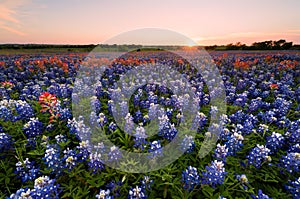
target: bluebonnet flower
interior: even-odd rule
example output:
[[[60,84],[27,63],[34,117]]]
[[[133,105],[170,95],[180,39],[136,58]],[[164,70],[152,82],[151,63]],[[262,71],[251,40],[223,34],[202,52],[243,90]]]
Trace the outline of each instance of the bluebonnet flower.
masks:
[[[291,193],[293,198],[295,199],[299,199],[300,197],[300,177],[294,181],[288,181],[290,182],[286,185],[285,186],[286,189]]]
[[[247,186],[249,183],[247,176],[244,174],[240,174],[242,175],[236,175],[237,180],[241,183],[244,189],[245,189],[249,188]]]
[[[113,199],[114,197],[110,195],[110,190],[109,189],[105,190],[100,189],[99,194],[96,195],[96,199]]]
[[[223,196],[221,196],[217,199],[228,199]]]
[[[277,112],[277,110],[271,109],[273,110],[269,110],[262,115],[262,120],[266,123],[270,123],[277,122],[278,119],[277,119],[275,111]]]
[[[21,180],[23,182],[32,181],[40,174],[39,169],[34,166],[34,162],[30,162],[28,158],[26,158],[23,163],[20,161],[16,163],[16,168],[15,172]]]
[[[113,146],[110,148],[110,152],[108,154],[109,160],[107,161],[111,161],[114,162],[118,161],[118,159],[122,158],[122,154],[119,148],[115,146]]]
[[[194,140],[193,136],[185,135],[185,136],[182,141],[180,145],[181,146],[181,150],[187,153],[191,153],[194,150],[195,146]]]
[[[145,124],[150,121],[150,119],[148,115],[149,114],[145,114],[143,117],[143,124]]]
[[[66,136],[61,134],[55,136],[56,143],[59,143],[57,144],[62,143],[66,143],[68,140]],[[46,138],[45,136],[44,138]]]
[[[295,144],[289,147],[288,152],[288,153],[295,152],[300,153],[300,144],[298,143],[296,144]]]
[[[138,105],[140,102],[140,96],[137,94],[136,96],[135,94],[133,100],[134,106],[138,106]]]
[[[219,160],[221,160],[225,162],[226,158],[228,154],[228,147],[227,149],[226,145],[223,145],[217,144],[217,148],[215,150],[214,157]]]
[[[154,92],[149,92],[148,99],[148,100],[150,104],[153,103],[157,104],[158,102],[158,96],[153,93]]]
[[[5,121],[11,121],[13,119],[13,115],[11,111],[12,110],[10,110],[6,107],[2,105],[0,107],[0,118],[1,118]]]
[[[34,116],[34,112],[33,108],[25,101],[19,100],[16,103],[15,108],[18,114],[20,119],[27,120],[29,118],[35,117]]]
[[[145,199],[147,198],[145,189],[139,186],[134,187],[136,188],[130,188],[128,195],[128,199]]]
[[[230,119],[232,123],[237,123],[235,124],[242,123],[244,118],[245,118],[245,113],[241,110],[238,111],[233,114],[229,116],[229,120]]]
[[[12,137],[9,135],[5,133],[0,133],[0,153],[4,152],[12,148],[13,142]]]
[[[169,141],[173,139],[176,135],[177,133],[177,129],[176,129],[174,124],[171,124],[167,115],[163,115],[162,117],[159,117],[159,131],[158,135],[162,136],[164,138],[169,140]]]
[[[216,116],[218,112],[219,111],[217,106],[212,106],[211,105],[210,114],[212,118],[216,117]]]
[[[104,113],[100,113],[99,116],[98,120],[97,121],[99,126],[102,127],[107,123],[107,119]]]
[[[259,133],[265,133],[269,131],[269,126],[265,124],[259,124],[259,126],[257,130],[255,130]]]
[[[240,151],[243,145],[243,142],[244,138],[239,132],[235,132],[229,137],[228,141],[225,142],[225,145],[228,150],[228,155],[235,155],[236,153],[236,152]]]
[[[64,168],[68,168],[69,172],[70,171],[76,166],[78,158],[78,155],[75,150],[72,150],[68,148],[67,149],[63,151],[64,155],[63,160],[65,164]]]
[[[244,92],[240,94],[237,94],[237,97],[235,101],[234,100],[234,105],[244,107],[247,101],[247,94],[248,93]]]
[[[214,160],[216,161],[212,161],[210,166],[206,166],[206,171],[202,173],[202,184],[208,184],[214,187],[219,184],[223,184],[225,177],[225,176],[227,173],[226,171],[225,173],[224,163],[221,161]]]
[[[243,122],[242,123],[242,127],[241,131],[243,132],[243,135],[251,133],[255,127],[255,126],[258,121],[257,117],[252,115],[253,114],[246,114]]]
[[[277,110],[276,112],[277,116],[281,117],[282,116],[286,115],[287,112],[290,108],[291,104],[291,102],[284,99],[280,97],[277,97],[273,103],[272,106]]]
[[[151,189],[151,185],[152,185],[154,181],[152,179],[151,180],[149,176],[144,176],[142,180],[141,179],[142,188],[149,190]]]
[[[54,125],[50,123],[51,124],[48,124],[45,128],[45,130],[51,132],[49,131],[53,131],[55,126]]]
[[[55,184],[55,180],[53,179],[51,179],[47,176],[42,176],[34,180],[34,189],[32,190],[30,195],[34,198],[55,199],[53,198],[57,199],[59,198],[59,194],[61,190],[59,188],[59,184]]]
[[[284,137],[279,133],[277,133],[273,132],[272,135],[267,137],[266,147],[270,149],[272,153],[277,151],[278,149],[282,147],[285,141]]]
[[[72,118],[72,113],[70,109],[68,108],[61,108],[63,109],[59,109],[58,112],[60,120],[67,121],[67,120]]]
[[[268,156],[270,152],[270,149],[269,149],[265,146],[257,144],[257,146],[251,150],[250,154],[247,157],[249,165],[250,164],[256,167],[256,168],[260,168],[263,162],[266,161],[270,161],[270,156]]]
[[[104,165],[102,160],[101,159],[101,153],[95,152],[94,153],[90,153],[88,163],[89,170],[91,170],[93,174],[99,173],[104,169]]]
[[[106,185],[105,187],[110,190],[110,193],[116,197],[120,197],[120,193],[121,187],[123,184],[123,183],[124,182],[120,181],[115,182],[114,180],[112,181],[107,184]]]
[[[174,139],[174,138],[177,134],[178,132],[175,126],[175,124],[169,124],[169,128],[168,129],[165,125],[165,129],[163,129],[163,135],[161,130],[159,133],[159,135],[160,135],[164,136],[162,137],[170,141]]]
[[[106,149],[106,148],[103,142],[97,142],[99,143],[95,146],[94,147],[95,151],[99,153],[104,153]]]
[[[92,98],[91,96],[91,101],[90,102],[91,108],[95,113],[99,113],[101,109],[101,102],[96,98],[98,97],[94,96]]]
[[[151,121],[152,120],[153,120],[157,118],[158,111],[159,105],[158,104],[150,103],[149,112],[148,110],[148,115]]]
[[[227,128],[223,128],[220,133],[220,136],[219,136],[221,140],[225,141],[229,139],[231,135],[231,133],[229,129]]]
[[[35,137],[42,134],[43,130],[43,123],[41,122],[36,118],[30,118],[30,121],[25,124],[23,128],[23,131],[24,133],[28,138]]]
[[[169,119],[167,115],[163,114],[160,118],[159,116],[159,130],[162,131],[165,129],[168,129],[169,127]]]
[[[271,199],[268,195],[264,194],[260,188],[258,191],[258,195],[256,196],[251,194],[251,197],[254,199]]]
[[[200,102],[204,105],[205,105],[209,104],[210,100],[210,98],[208,94],[206,94],[203,96],[203,100]]]
[[[108,127],[108,129],[111,131],[109,132],[113,132],[117,129],[117,125],[113,122],[111,122]]]
[[[296,120],[298,121],[293,121],[290,126],[287,132],[285,134],[285,138],[286,136],[289,142],[294,144],[299,143],[300,143],[300,120]]]
[[[256,99],[252,99],[248,107],[249,111],[252,112],[256,111],[260,108],[262,107],[263,101],[262,103],[262,98],[258,97]]]
[[[134,122],[139,123],[143,121],[143,113],[139,110],[135,112],[134,118]]]
[[[90,120],[90,125],[92,126],[96,126],[97,124],[98,117],[96,113],[97,112],[92,111],[90,114],[89,118]]]
[[[168,118],[172,118],[173,116],[173,109],[167,108],[166,113],[166,114]]]
[[[32,199],[31,192],[31,191],[27,186],[26,188],[22,188],[16,191],[16,192],[17,193],[11,194],[9,198],[12,199]]]
[[[152,153],[150,158],[153,158],[157,156],[161,156],[162,154],[162,147],[160,143],[160,140],[156,141],[153,141],[150,145],[150,149],[148,150],[151,154]]]
[[[64,168],[62,159],[60,157],[60,149],[58,145],[49,145],[49,143],[46,147],[46,149],[45,154],[43,159],[45,164],[47,165],[48,169],[51,169],[53,174],[59,175],[62,173],[62,169]]]
[[[32,137],[27,139],[26,147],[29,147],[31,149],[35,149],[38,143],[37,141],[38,141],[36,137]]]
[[[182,176],[181,181],[183,184],[184,189],[189,190],[187,191],[192,191],[195,187],[196,186],[200,185],[200,177],[198,173],[197,168],[190,166],[188,166],[188,168],[186,170],[182,171]]]
[[[89,127],[88,127],[84,124],[84,120],[83,117],[79,117],[77,122],[75,118],[74,117],[71,121],[69,118],[67,125],[70,129],[70,134],[74,134],[74,135],[78,136],[79,133],[81,135],[81,139],[85,140],[89,140],[90,138],[91,131]]]
[[[200,129],[204,127],[208,120],[205,114],[201,112],[200,113],[199,111],[193,120],[192,126],[192,130],[197,130],[197,128],[201,128]]]
[[[79,146],[76,146],[76,149],[80,150],[79,151],[77,155],[78,156],[78,160],[81,162],[86,160],[89,156],[91,148],[89,144],[89,141],[87,140],[85,141],[81,141],[79,144]]]
[[[285,116],[284,116],[280,118],[279,118],[276,124],[279,128],[288,128],[286,127],[290,126],[291,121]]]
[[[266,98],[270,95],[270,91],[263,91],[262,93],[261,91],[261,96],[262,98]]]
[[[147,137],[146,132],[145,134],[145,130],[142,125],[141,123],[136,129],[136,133],[134,135],[135,139],[134,137],[134,147],[138,147],[142,150],[144,150],[145,146],[147,143],[146,139]]]
[[[282,165],[282,167],[286,169],[289,173],[293,173],[296,172],[294,173],[300,172],[300,153],[295,152],[295,154],[293,151],[292,153],[288,153],[287,155],[282,157],[280,161],[281,161]]]
[[[177,122],[177,124],[179,124],[185,121],[185,119],[184,115],[179,112],[176,116]]]
[[[131,113],[128,113],[125,118],[125,120],[124,131],[129,134],[132,134],[133,128],[134,130],[134,126],[133,117],[129,114]]]
[[[120,107],[120,109],[119,113],[121,117],[125,117],[128,112],[128,106],[127,101],[123,101],[119,103]]]

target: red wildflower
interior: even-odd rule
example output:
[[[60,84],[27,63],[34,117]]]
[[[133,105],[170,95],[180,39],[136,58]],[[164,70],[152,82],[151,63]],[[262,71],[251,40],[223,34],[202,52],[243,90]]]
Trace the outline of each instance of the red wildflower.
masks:
[[[55,95],[51,94],[48,92],[44,92],[44,94],[43,92],[39,98],[39,103],[42,107],[42,108],[41,112],[45,112],[45,111],[53,109],[57,103],[57,99]]]
[[[1,83],[3,87],[8,88],[10,88],[14,86],[14,84],[10,82],[6,81]]]
[[[60,115],[61,114],[57,113],[57,99],[55,95],[51,94],[48,92],[43,92],[39,98],[39,104],[41,105],[42,109],[39,111],[43,112],[47,112],[48,111],[51,115],[49,119],[50,124],[51,123],[57,120]]]
[[[270,87],[273,91],[273,89],[278,89],[278,84],[271,84]]]

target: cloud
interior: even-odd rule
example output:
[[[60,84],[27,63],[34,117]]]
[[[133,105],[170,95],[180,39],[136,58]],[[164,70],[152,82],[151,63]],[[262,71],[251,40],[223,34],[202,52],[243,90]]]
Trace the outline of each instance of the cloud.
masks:
[[[24,33],[24,32],[16,30],[16,29],[3,25],[0,25],[0,28],[15,34],[21,36],[27,35]]]
[[[22,36],[26,34],[25,33],[19,30],[18,30],[21,25],[22,27],[22,21],[19,19],[22,14],[23,14],[20,10],[21,7],[26,5],[30,3],[32,1],[28,0],[0,0],[0,29],[2,29],[11,33]]]

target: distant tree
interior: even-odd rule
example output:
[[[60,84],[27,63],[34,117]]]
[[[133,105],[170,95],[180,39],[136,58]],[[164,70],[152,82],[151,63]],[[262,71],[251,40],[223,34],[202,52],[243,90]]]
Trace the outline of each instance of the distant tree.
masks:
[[[283,46],[286,42],[286,40],[282,39],[281,39],[277,41],[273,41],[273,49],[277,50],[281,50]]]
[[[293,42],[285,42],[282,46],[283,51],[284,50],[288,50],[292,48],[293,46]]]

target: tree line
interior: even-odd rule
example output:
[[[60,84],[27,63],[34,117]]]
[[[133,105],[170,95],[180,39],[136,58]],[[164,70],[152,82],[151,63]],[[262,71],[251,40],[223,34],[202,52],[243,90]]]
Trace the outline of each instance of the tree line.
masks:
[[[267,40],[269,41],[255,42],[250,45],[242,44],[241,42],[237,42],[236,44],[231,43],[226,45],[218,45],[206,46],[205,49],[208,50],[300,50],[300,45],[293,45],[293,42],[287,42],[286,40],[282,39],[281,39],[277,41]]]
[[[131,44],[127,45],[122,45],[112,44],[114,45],[103,44],[95,45],[97,44],[79,45],[68,45],[62,44],[64,45],[48,44],[0,44],[0,49],[13,49],[17,50],[28,49],[62,49],[70,52],[75,51],[79,49],[82,51],[90,52],[92,50],[97,47],[97,49],[105,51],[129,51],[139,49],[147,48],[151,47],[152,48],[156,48],[168,50],[175,50],[180,48],[180,46],[147,46]],[[300,50],[300,45],[294,45],[293,42],[288,42],[283,39],[277,41],[267,40],[269,41],[255,42],[250,45],[243,44],[240,42],[234,43],[236,44],[231,43],[226,45],[221,45],[203,46],[207,50]]]

